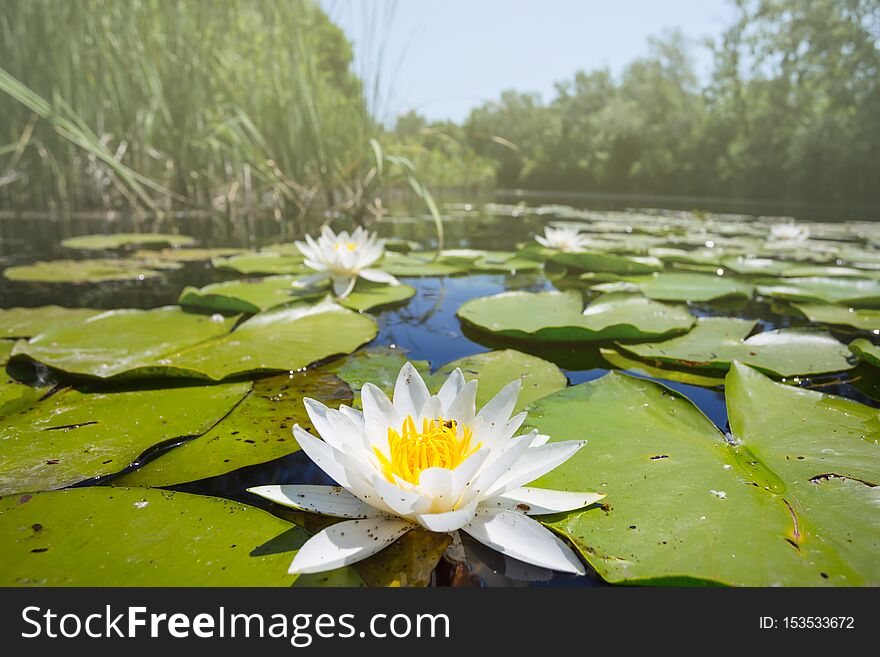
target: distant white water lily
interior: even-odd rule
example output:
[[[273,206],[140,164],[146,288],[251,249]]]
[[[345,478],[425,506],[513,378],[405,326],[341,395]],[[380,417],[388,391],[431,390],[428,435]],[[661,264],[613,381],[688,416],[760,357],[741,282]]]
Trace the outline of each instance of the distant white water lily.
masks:
[[[358,227],[350,234],[345,231],[336,234],[330,228],[325,226],[317,240],[306,234],[305,242],[295,241],[296,246],[305,257],[304,265],[321,273],[297,281],[297,286],[309,286],[327,278],[331,280],[334,293],[339,299],[349,295],[353,289],[358,277],[371,281],[396,286],[399,282],[393,275],[369,267],[384,256],[384,240],[378,239],[377,235]]]
[[[312,399],[304,400],[309,417],[323,441],[295,425],[293,432],[304,452],[340,486],[272,485],[248,489],[272,501],[301,510],[347,519],[327,528],[312,537],[299,550],[290,567],[291,574],[320,572],[355,563],[381,550],[418,525],[434,532],[464,531],[482,543],[510,557],[557,571],[585,573],[579,558],[560,538],[528,516],[574,510],[593,504],[605,495],[588,492],[567,492],[523,486],[570,459],[586,441],[547,442],[550,438],[533,431],[513,437],[526,418],[526,412],[511,417],[520,389],[519,380],[507,385],[477,413],[475,403],[477,380],[466,381],[459,368],[450,375],[434,397],[415,368],[407,362],[397,377],[392,403],[380,389],[368,382],[362,389],[363,412],[344,406],[335,411]]]
[[[793,222],[786,222],[771,226],[769,238],[774,241],[787,242],[801,242],[807,240],[810,235],[810,231],[809,227],[803,225],[799,225]]]
[[[585,250],[587,243],[587,238],[581,235],[576,227],[566,227],[554,228],[547,226],[544,230],[544,236],[537,235],[535,238],[538,243],[545,247],[565,252],[575,252]]]

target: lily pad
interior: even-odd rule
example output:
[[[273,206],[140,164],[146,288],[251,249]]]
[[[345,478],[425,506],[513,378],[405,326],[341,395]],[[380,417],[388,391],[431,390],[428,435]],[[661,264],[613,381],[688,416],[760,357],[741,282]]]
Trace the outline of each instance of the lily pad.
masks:
[[[104,378],[120,375],[139,376],[170,374],[171,361],[166,357],[176,351],[228,333],[236,319],[185,312],[177,307],[170,306],[151,310],[114,310],[46,330],[25,343],[19,343],[13,351],[13,356],[24,355],[58,370],[75,375]]]
[[[413,297],[417,291],[412,287],[404,284],[394,286],[375,283],[362,279],[358,279],[352,292],[346,297],[337,301],[341,305],[352,310],[363,312],[383,307],[402,303]]]
[[[555,252],[549,257],[555,262],[569,268],[585,271],[606,272],[624,274],[646,274],[663,270],[663,262],[654,257],[646,257],[626,256],[595,252],[577,252],[573,253]]]
[[[618,369],[658,379],[663,379],[676,382],[705,387],[721,387],[724,382],[724,376],[720,373],[716,375],[705,371],[697,371],[674,368],[669,366],[663,367],[658,367],[646,362],[632,358],[616,350],[608,348],[602,348],[599,353],[609,363]]]
[[[119,472],[132,464],[149,448],[169,440],[202,434],[230,411],[250,389],[249,382],[216,386],[201,386],[119,392],[83,392],[67,389],[50,396],[27,410],[13,415],[0,422],[0,493],[61,488],[89,479]]]
[[[117,281],[140,281],[160,276],[163,271],[150,264],[140,261],[120,259],[94,259],[90,260],[64,260],[42,261],[31,264],[8,267],[3,274],[7,279],[18,282],[75,284]]]
[[[311,271],[303,263],[303,256],[298,254],[252,253],[223,258],[216,258],[212,259],[213,266],[218,269],[229,271],[248,276],[261,275],[303,274]]]
[[[72,322],[84,320],[105,311],[87,308],[67,308],[54,305],[30,308],[11,308],[0,310],[0,337],[7,338],[29,338],[49,328]]]
[[[869,331],[880,331],[880,309],[867,309],[849,308],[837,305],[804,303],[806,304],[791,304],[812,322],[843,326],[849,326],[857,329]]]
[[[789,278],[779,281],[760,281],[756,291],[761,295],[796,302],[817,302],[843,304],[855,307],[880,307],[880,281],[872,279],[806,277],[808,278]]]
[[[286,275],[252,279],[242,279],[211,284],[199,289],[189,285],[181,292],[178,302],[181,306],[212,311],[243,313],[254,313],[296,301],[326,295],[327,284],[313,286],[297,287],[293,284],[304,277]]]
[[[396,277],[415,277],[442,276],[460,273],[467,270],[467,263],[460,262],[456,264],[447,262],[433,261],[430,255],[408,254],[387,251],[382,259],[375,267]]]
[[[516,379],[520,379],[522,387],[514,412],[520,412],[535,400],[562,389],[567,386],[567,378],[557,366],[541,358],[510,349],[477,354],[453,361],[439,368],[427,381],[429,388],[437,389],[455,368],[461,368],[466,380],[477,378],[479,382],[476,401],[478,408],[486,403],[505,386]]]
[[[228,332],[235,319],[186,313],[175,307],[144,311],[112,311],[88,320],[79,326],[45,332],[13,349],[13,356],[24,355],[66,373],[97,378],[171,376],[218,380],[231,376],[266,372],[296,370],[333,355],[349,353],[375,337],[378,327],[370,317],[354,313],[329,301],[316,304],[298,303],[255,315]]]
[[[0,382],[0,419],[20,412],[29,408],[38,402],[40,398],[50,390],[45,387],[36,387],[28,385],[4,374]]]
[[[853,354],[857,356],[859,360],[867,363],[875,367],[880,368],[880,347],[863,338],[860,338],[850,343],[849,348]]]
[[[556,342],[598,341],[602,340],[659,339],[688,331],[695,320],[684,308],[665,305],[638,295],[622,294],[606,294],[595,300],[583,310],[580,292],[571,290],[564,292],[507,292],[492,296],[468,300],[459,309],[457,315],[465,323],[481,330],[511,339]]]
[[[572,387],[536,402],[531,415],[533,425],[555,441],[586,437],[590,443],[574,457],[533,484],[542,487],[573,490],[594,489],[609,494],[603,507],[547,519],[547,525],[568,537],[600,575],[608,582],[638,584],[815,585],[877,583],[877,559],[860,559],[858,564],[820,538],[826,530],[840,527],[839,518],[876,513],[859,504],[858,511],[841,510],[842,505],[828,503],[825,514],[803,513],[797,491],[785,488],[796,472],[785,463],[765,464],[747,445],[733,446],[689,400],[659,384],[612,373],[598,380]],[[832,426],[842,413],[822,403],[825,395],[773,383],[754,373],[774,389],[769,396],[763,387],[754,397],[761,409],[745,407],[735,392],[727,401],[732,420],[743,412],[762,422],[765,440],[772,443],[791,432],[799,432],[819,450],[831,441],[836,445],[859,443],[871,446],[851,429],[876,410],[851,402],[861,421],[848,421],[840,433]],[[809,392],[809,431],[804,431],[805,407],[791,407],[789,395],[797,397]],[[852,552],[876,549],[876,537],[860,536]],[[738,364],[728,376],[727,387],[736,386]],[[763,422],[767,409],[777,409],[773,422]],[[811,421],[826,425],[817,430]],[[853,538],[851,531],[840,539]]]
[[[132,257],[150,260],[166,261],[175,263],[209,261],[215,258],[223,258],[248,253],[245,249],[230,247],[222,247],[218,248],[170,248],[157,251],[147,250],[139,250],[134,253]]]
[[[298,451],[299,447],[292,433],[293,424],[299,424],[308,430],[311,426],[302,399],[309,396],[333,407],[351,402],[351,392],[346,384],[328,372],[316,369],[290,375],[282,375],[257,380],[247,397],[227,416],[200,437],[190,440],[142,466],[114,480],[114,485],[133,486],[164,487],[198,480],[227,473],[240,468],[270,461]]]
[[[84,250],[114,250],[126,247],[147,245],[168,246],[189,246],[195,243],[195,239],[189,236],[157,233],[118,233],[114,234],[102,234],[79,236],[62,240],[61,245],[66,248]]]
[[[0,497],[0,548],[5,556],[0,585],[7,586],[290,586],[296,578],[286,572],[295,551],[308,538],[305,530],[259,509],[223,499],[162,490],[95,487]]]
[[[756,325],[757,321],[728,318],[707,317],[698,319],[695,328],[686,335],[651,344],[617,344],[618,349],[650,362],[667,363],[680,367],[728,370],[732,361],[737,360],[779,377],[825,373],[852,369],[847,348],[826,332],[810,329],[783,329],[763,332],[747,338]]]
[[[642,293],[649,298],[661,301],[682,301],[705,302],[730,298],[750,298],[754,290],[752,285],[743,281],[730,277],[689,273],[663,272],[643,279],[634,280],[638,285]]]
[[[740,274],[768,276],[774,276],[782,274],[796,265],[795,263],[787,262],[769,258],[762,258],[742,256],[732,256],[726,257],[721,260],[723,267]]]

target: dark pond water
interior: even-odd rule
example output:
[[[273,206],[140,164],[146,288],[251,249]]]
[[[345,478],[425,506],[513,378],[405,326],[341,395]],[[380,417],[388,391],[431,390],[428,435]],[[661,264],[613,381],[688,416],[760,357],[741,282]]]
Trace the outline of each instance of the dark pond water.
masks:
[[[428,360],[433,369],[461,357],[499,347],[514,347],[554,361],[565,373],[572,385],[599,378],[613,367],[602,359],[598,346],[538,350],[521,345],[504,344],[463,329],[455,314],[464,301],[513,289],[535,291],[555,289],[554,283],[538,273],[513,276],[489,275],[401,279],[418,290],[416,296],[403,306],[373,313],[381,330],[371,346],[394,346],[407,352],[414,359]],[[73,307],[117,308],[124,307],[151,308],[175,303],[184,285],[202,285],[232,278],[204,263],[186,263],[181,270],[167,272],[161,279],[133,284],[106,284],[82,286],[13,284],[0,278],[0,307],[56,304]],[[272,483],[330,483],[327,477],[300,452],[284,458],[214,478],[172,487],[177,490],[225,497],[272,509],[266,501],[244,492],[247,487]],[[518,243],[529,242],[552,217],[494,217],[471,215],[448,218],[445,223],[447,248],[513,250]],[[117,231],[94,219],[63,223],[40,221],[28,229],[18,222],[12,231],[8,221],[3,222],[3,256],[6,265],[59,256],[58,242],[66,235]],[[556,575],[501,556],[464,537],[473,583],[488,585],[599,585],[599,578]],[[255,246],[298,238],[301,227],[264,222],[248,235],[236,231],[220,219],[187,219],[180,231],[198,238],[202,246]],[[756,331],[809,324],[805,320],[778,313],[769,303],[753,302],[737,308],[693,305],[689,309],[696,315],[726,315],[760,320]],[[837,375],[798,383],[877,407],[877,403],[859,389],[871,384],[861,366],[844,377]],[[691,399],[721,430],[728,430],[723,391],[658,379]],[[404,238],[430,245],[433,239],[433,224],[419,219],[384,220],[378,227],[383,236]],[[442,566],[436,573],[439,584],[448,583],[449,573]],[[151,458],[161,453],[161,448],[144,457]],[[91,485],[107,482],[84,482]]]

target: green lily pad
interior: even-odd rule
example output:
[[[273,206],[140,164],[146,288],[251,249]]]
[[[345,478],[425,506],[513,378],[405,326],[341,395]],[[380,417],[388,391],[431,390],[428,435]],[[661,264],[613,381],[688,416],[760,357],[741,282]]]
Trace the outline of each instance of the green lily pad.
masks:
[[[61,488],[89,479],[119,472],[132,464],[149,448],[169,440],[202,434],[230,411],[250,389],[249,382],[216,386],[201,386],[119,392],[83,392],[67,389],[52,395],[23,412],[19,412],[0,422],[0,493]]]
[[[295,551],[307,538],[306,530],[258,509],[224,499],[162,490],[96,487],[0,497],[0,545],[5,558],[0,580],[1,586],[290,586],[296,578],[286,573]]]
[[[532,409],[532,425],[555,441],[587,437],[589,444],[574,457],[533,484],[540,487],[574,490],[595,490],[608,493],[604,506],[546,519],[548,526],[568,537],[599,574],[608,582],[638,584],[814,585],[877,583],[877,559],[856,563],[821,539],[826,528],[836,529],[841,523],[827,518],[877,513],[861,505],[842,513],[838,504],[827,504],[827,514],[802,513],[797,491],[785,489],[795,472],[784,462],[769,467],[747,445],[733,446],[689,400],[659,384],[612,373],[598,380],[575,386],[538,401]],[[840,436],[831,428],[840,412],[821,403],[827,397],[810,391],[809,412],[827,426],[820,431],[803,431],[807,409],[791,406],[788,398],[808,391],[772,383],[755,373],[774,388],[771,396],[754,395],[763,404],[760,411],[744,407],[735,395],[727,400],[732,420],[741,413],[763,420],[766,409],[776,408],[776,417],[762,429],[767,442],[795,430],[820,449],[830,440],[835,444],[865,442],[848,429],[860,423],[849,420]],[[876,546],[876,537],[858,537],[854,552]],[[860,409],[860,418],[878,411],[847,402]],[[735,384],[737,364],[728,376],[727,387]]]
[[[797,278],[812,277],[832,277],[855,278],[863,278],[871,276],[868,273],[862,270],[849,267],[837,266],[810,265],[798,264],[787,269],[779,275],[783,277],[793,277]]]
[[[770,258],[761,258],[742,256],[724,257],[721,261],[723,267],[740,274],[749,275],[775,276],[782,274],[796,265],[794,263],[777,260]]]
[[[266,372],[296,370],[333,355],[349,353],[375,337],[378,327],[373,320],[329,302],[316,304],[298,303],[257,314],[228,332],[235,319],[186,313],[175,307],[144,311],[112,311],[90,319],[78,326],[46,332],[15,348],[12,356],[23,355],[66,373],[97,378],[171,376],[218,380],[231,376]]]
[[[115,310],[46,330],[25,343],[19,343],[13,351],[13,356],[23,355],[66,373],[90,377],[107,378],[120,375],[139,376],[171,374],[169,355],[179,350],[228,333],[236,319],[184,312],[177,307],[170,306],[151,310]]]
[[[663,269],[663,262],[654,257],[632,257],[595,252],[577,252],[573,253],[555,252],[549,257],[555,262],[569,268],[586,271],[606,272],[632,275],[652,273]]]
[[[521,379],[522,387],[514,412],[520,412],[535,400],[567,387],[567,378],[557,366],[541,358],[510,349],[477,354],[453,361],[439,368],[428,380],[428,387],[436,390],[455,368],[461,368],[466,380],[474,378],[478,379],[476,406],[480,407],[486,403],[505,386],[517,379]]]
[[[257,314],[241,324],[231,333],[179,351],[166,357],[173,369],[214,380],[220,380],[230,376],[265,372],[297,370],[331,356],[350,353],[374,338],[378,331],[377,323],[366,315],[356,313],[330,302],[315,304],[295,304]]]
[[[695,328],[686,335],[651,344],[617,344],[618,349],[650,362],[667,363],[680,367],[728,370],[732,361],[737,360],[779,377],[835,372],[851,369],[854,365],[849,361],[847,348],[828,333],[811,329],[783,329],[763,332],[747,338],[758,322],[751,320],[709,317],[698,319]]]
[[[175,263],[208,261],[217,258],[223,258],[248,253],[245,249],[229,247],[219,248],[170,248],[157,251],[147,250],[139,250],[134,253],[132,257],[150,260],[165,261]]]
[[[646,362],[632,358],[614,349],[602,348],[599,353],[609,363],[618,369],[655,378],[704,387],[721,387],[725,381],[722,374],[714,375],[710,373],[680,369],[668,366],[664,367],[658,367]]]
[[[349,386],[353,395],[353,406],[360,408],[360,392],[364,384],[369,382],[378,387],[387,395],[392,395],[399,372],[406,362],[410,362],[425,377],[429,372],[429,365],[427,361],[411,360],[400,350],[381,347],[375,347],[358,351],[346,357],[325,365],[320,368],[337,376]]]
[[[437,261],[433,261],[429,255],[407,254],[388,251],[375,267],[394,276],[401,277],[421,277],[450,275],[460,273],[467,270],[467,263],[453,263]]]
[[[78,284],[117,281],[140,281],[160,276],[162,272],[152,264],[139,261],[120,259],[93,259],[91,260],[64,260],[42,261],[27,265],[21,265],[7,268],[3,274],[7,279],[18,282]]]
[[[311,397],[333,407],[351,402],[351,391],[345,383],[328,372],[316,369],[290,375],[282,375],[257,380],[249,394],[232,412],[203,435],[188,441],[140,467],[114,480],[114,485],[131,486],[165,487],[224,474],[240,468],[270,461],[298,451],[299,447],[292,433],[293,424],[299,424],[308,430],[311,426],[302,398]]]
[[[806,304],[791,304],[812,322],[843,326],[849,326],[857,329],[869,331],[880,331],[880,309],[858,309],[835,305],[804,303]]]
[[[874,279],[834,278],[810,277],[806,278],[789,278],[779,281],[760,281],[756,289],[759,295],[796,302],[819,302],[835,304],[843,304],[855,307],[880,307],[880,281]]]
[[[558,342],[594,341],[616,339],[658,339],[685,332],[694,324],[694,318],[683,308],[665,305],[638,295],[620,294],[603,295],[583,309],[580,292],[570,290],[565,292],[507,292],[492,296],[468,300],[459,309],[457,315],[466,324],[493,334],[513,339]]]
[[[0,419],[23,411],[37,403],[41,397],[50,390],[45,387],[36,387],[25,384],[4,374],[0,382]]]
[[[416,291],[413,287],[403,284],[394,286],[375,283],[362,279],[358,279],[352,292],[346,297],[336,301],[341,305],[352,310],[362,312],[405,302],[414,296]]]
[[[14,340],[0,340],[0,365],[5,365],[8,361],[15,344]]]
[[[664,272],[642,279],[635,280],[644,295],[652,299],[662,301],[683,301],[704,302],[735,297],[740,298],[750,298],[755,290],[751,284],[729,277],[691,273]]]
[[[115,234],[102,234],[79,236],[62,240],[61,245],[66,248],[84,250],[114,250],[126,247],[147,245],[166,246],[189,246],[195,243],[195,239],[190,236],[155,233],[138,234],[134,233],[119,233]]]
[[[212,258],[212,264],[215,268],[247,276],[260,275],[270,275],[303,274],[311,271],[303,264],[303,256],[299,254],[251,253],[224,258]]]
[[[293,284],[304,277],[286,275],[252,279],[241,279],[212,284],[199,289],[189,285],[181,292],[178,302],[181,306],[211,311],[243,313],[254,313],[296,301],[325,295],[327,290],[326,284],[297,287]]]
[[[850,343],[849,348],[851,352],[857,356],[859,360],[867,363],[875,367],[880,367],[880,348],[864,338],[860,338]]]
[[[85,320],[104,311],[87,308],[68,308],[52,305],[32,308],[11,308],[0,310],[0,338],[29,338],[49,328],[71,322]]]

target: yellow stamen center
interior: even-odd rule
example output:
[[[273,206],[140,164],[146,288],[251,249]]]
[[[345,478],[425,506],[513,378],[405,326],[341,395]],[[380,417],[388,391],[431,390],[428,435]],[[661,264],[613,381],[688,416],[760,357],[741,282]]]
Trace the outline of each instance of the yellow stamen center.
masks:
[[[343,245],[349,251],[354,251],[356,248],[356,244],[352,242],[348,242],[344,244],[342,243],[334,243],[334,249],[338,251]]]
[[[463,425],[460,438],[458,434],[458,423],[454,420],[445,420],[441,417],[429,420],[424,419],[420,433],[412,416],[408,416],[403,422],[400,433],[390,426],[388,430],[389,458],[385,456],[379,449],[374,447],[374,451],[380,463],[384,475],[391,483],[395,483],[395,477],[418,485],[420,473],[424,470],[433,467],[454,469],[468,457],[479,449],[481,442],[471,448],[472,431],[470,427]]]

